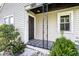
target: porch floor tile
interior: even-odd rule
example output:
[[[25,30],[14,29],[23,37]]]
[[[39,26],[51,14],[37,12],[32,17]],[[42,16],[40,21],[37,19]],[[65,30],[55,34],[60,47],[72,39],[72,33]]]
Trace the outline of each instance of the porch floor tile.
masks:
[[[33,39],[32,40],[28,40],[30,41],[26,44],[31,45],[37,47],[48,49],[52,49],[51,48],[53,42],[52,41],[48,41],[48,42],[47,44],[47,39],[46,41],[45,39],[43,44],[43,40]],[[48,44],[48,46],[46,45]]]

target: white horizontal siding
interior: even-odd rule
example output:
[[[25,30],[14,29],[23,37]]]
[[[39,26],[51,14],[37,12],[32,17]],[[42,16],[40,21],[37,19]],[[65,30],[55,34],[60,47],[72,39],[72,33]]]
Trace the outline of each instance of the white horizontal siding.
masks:
[[[79,40],[79,9],[75,9],[74,12],[74,32],[75,40]]]
[[[14,22],[15,20],[14,24],[15,23],[14,25],[19,31],[21,35],[23,41],[24,39],[24,42],[27,42],[28,41],[28,32],[27,31],[28,27],[28,23],[27,19],[28,21],[26,14],[27,16],[25,9],[24,8],[25,4],[21,3],[5,3],[5,4],[0,14],[0,18],[2,18],[9,15],[13,15],[14,17]],[[26,28],[27,25],[27,30]],[[27,33],[25,33],[26,31]]]

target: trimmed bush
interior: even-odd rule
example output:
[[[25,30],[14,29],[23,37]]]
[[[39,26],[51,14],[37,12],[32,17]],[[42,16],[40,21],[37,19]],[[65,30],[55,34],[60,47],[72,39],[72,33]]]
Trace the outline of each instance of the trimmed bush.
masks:
[[[11,40],[15,40],[15,39],[19,34],[17,36],[17,32],[15,32],[15,29],[13,25],[8,25],[4,24],[0,26],[0,51],[4,50],[8,44],[9,44]]]
[[[57,38],[56,41],[52,47],[52,49],[50,51],[50,55],[53,56],[77,56],[78,55],[78,51],[75,46],[75,45],[71,40],[67,39],[66,38],[62,36],[61,38]]]
[[[8,48],[9,46],[12,51],[13,56],[14,55],[18,55],[22,53],[22,51],[23,53],[26,46],[26,44],[24,44],[24,41],[23,43],[19,37],[18,41],[15,41],[9,44],[8,46]]]
[[[1,51],[5,51],[5,52],[9,50],[11,50],[14,55],[24,51],[24,48],[27,46],[24,44],[25,43],[21,41],[20,33],[16,30],[14,26],[12,25],[11,25],[4,24],[0,26],[0,53]],[[7,47],[8,47],[8,48],[7,49]]]

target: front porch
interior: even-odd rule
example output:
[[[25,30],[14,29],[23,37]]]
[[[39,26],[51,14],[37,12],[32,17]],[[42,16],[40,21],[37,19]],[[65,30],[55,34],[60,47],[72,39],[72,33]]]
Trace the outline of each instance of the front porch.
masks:
[[[30,41],[26,44],[29,45],[31,45],[32,46],[41,48],[48,49],[50,50],[52,45],[54,44],[52,43],[54,42],[45,40],[43,41],[44,40],[33,39],[32,40],[28,40]]]
[[[43,4],[42,6],[36,7],[32,9],[32,8],[29,10],[28,11],[30,17],[29,18],[29,40],[27,44],[27,45],[31,45],[32,46],[41,48],[48,49],[50,50],[52,45],[53,45],[53,42],[58,36],[59,35],[61,34],[57,32],[58,30],[57,26],[58,28],[57,22],[58,22],[57,18],[58,20],[57,16],[59,12],[60,14],[61,10],[62,12],[71,11],[72,9],[71,7],[78,6],[79,4],[73,4],[75,3],[71,4],[55,4],[51,3],[53,4]],[[71,36],[71,34],[66,34],[69,36]],[[71,8],[71,9],[68,10],[68,9],[66,8]],[[63,10],[66,9],[67,9],[67,10]]]

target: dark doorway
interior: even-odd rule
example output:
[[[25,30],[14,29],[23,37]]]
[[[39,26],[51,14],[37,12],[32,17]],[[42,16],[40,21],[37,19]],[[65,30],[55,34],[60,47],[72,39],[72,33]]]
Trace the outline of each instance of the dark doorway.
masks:
[[[35,39],[34,38],[34,18],[31,16],[29,16],[29,40]]]

